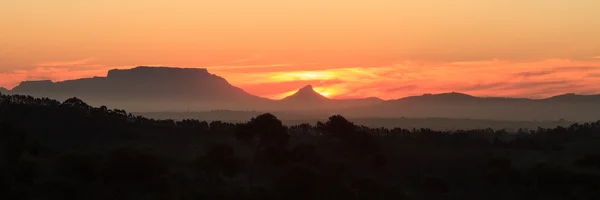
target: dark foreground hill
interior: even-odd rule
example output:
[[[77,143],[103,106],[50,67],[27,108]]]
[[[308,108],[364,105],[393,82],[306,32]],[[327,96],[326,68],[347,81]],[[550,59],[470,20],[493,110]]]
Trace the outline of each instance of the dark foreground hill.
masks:
[[[352,199],[489,199],[493,200],[566,199],[598,199],[600,195],[600,122],[577,124],[549,129],[539,129],[511,134],[490,129],[447,131],[435,131],[430,129],[376,128],[358,126],[338,114],[314,126],[306,124],[285,127],[278,118],[270,114],[261,114],[244,123],[205,122],[194,120],[154,120],[130,114],[125,111],[90,106],[75,97],[62,102],[49,99],[38,99],[27,96],[12,96],[0,95],[0,194],[3,199],[41,200],[50,199],[235,199]]]

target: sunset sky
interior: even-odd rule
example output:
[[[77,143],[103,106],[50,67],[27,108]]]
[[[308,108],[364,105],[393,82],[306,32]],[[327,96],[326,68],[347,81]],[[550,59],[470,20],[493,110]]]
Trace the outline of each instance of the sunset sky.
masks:
[[[596,94],[600,92],[600,0],[316,0],[57,0],[16,0],[0,2],[0,87],[12,88],[24,80],[50,79],[55,81],[94,76],[105,76],[109,69],[149,65],[208,68],[209,72],[222,76],[238,87],[256,95],[272,98],[280,98],[307,84],[312,84],[318,92],[334,98],[364,97],[373,96],[389,99],[426,93],[461,92],[479,96],[505,96],[539,98],[565,93]]]

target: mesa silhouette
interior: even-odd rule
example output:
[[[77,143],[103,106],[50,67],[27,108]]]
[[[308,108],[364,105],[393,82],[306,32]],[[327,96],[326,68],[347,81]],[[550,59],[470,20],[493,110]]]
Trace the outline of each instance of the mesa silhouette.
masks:
[[[42,81],[24,81],[13,89],[11,93],[54,98],[60,100],[64,100],[71,97],[78,97],[94,105],[104,105],[141,111],[146,111],[164,108],[168,110],[205,109],[224,107],[235,108],[238,102],[246,102],[250,105],[255,104],[264,99],[247,93],[241,89],[231,85],[224,78],[211,74],[205,69],[194,69],[159,67],[150,67],[142,66],[131,69],[123,70],[115,69],[109,71],[106,77],[85,78],[60,82]]]
[[[294,94],[280,100],[274,100],[256,96],[230,84],[225,78],[209,73],[207,69],[139,66],[135,68],[122,70],[116,69],[108,71],[107,77],[97,77],[55,82],[47,80],[39,81],[24,81],[10,91],[0,91],[1,93],[30,95],[36,97],[47,97],[63,101],[71,97],[77,97],[94,106],[105,105],[111,107],[125,109],[138,113],[151,112],[180,112],[221,110],[275,112],[294,112],[300,115],[325,116],[333,114],[342,114],[349,117],[376,118],[397,118],[401,117],[424,118],[433,117],[508,120],[555,120],[588,121],[600,118],[600,113],[593,110],[600,110],[600,95],[584,95],[568,94],[542,99],[487,97],[477,97],[459,93],[428,94],[385,101],[375,97],[359,99],[330,99],[314,91],[310,85],[301,88]]]

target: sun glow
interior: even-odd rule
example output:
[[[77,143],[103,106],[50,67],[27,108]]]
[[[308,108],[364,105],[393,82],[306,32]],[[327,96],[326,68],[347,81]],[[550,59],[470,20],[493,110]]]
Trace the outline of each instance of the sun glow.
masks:
[[[291,95],[292,95],[298,91],[299,90],[294,90],[286,92],[273,95],[272,95],[266,98],[275,99],[282,99]]]
[[[306,80],[326,80],[335,78],[337,74],[335,72],[327,71],[302,71],[298,72],[282,72],[277,74],[270,77],[271,80],[282,81]]]
[[[336,90],[332,88],[318,87],[316,87],[312,89],[314,90],[314,91],[328,98],[334,97],[334,96],[339,94],[340,93]],[[297,92],[298,92],[297,88],[296,90],[293,90],[282,93],[277,94],[269,96],[266,98],[275,99],[282,99],[286,97],[290,96]]]
[[[322,87],[316,87],[318,88],[313,88],[314,91],[328,98],[330,98],[335,94],[334,90]]]

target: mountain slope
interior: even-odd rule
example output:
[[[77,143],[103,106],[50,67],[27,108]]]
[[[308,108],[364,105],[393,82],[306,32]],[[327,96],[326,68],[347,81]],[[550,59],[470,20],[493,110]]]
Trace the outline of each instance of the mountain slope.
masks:
[[[261,105],[270,100],[249,94],[241,89],[230,84],[222,77],[210,73],[205,69],[157,67],[149,67],[142,66],[131,69],[123,70],[114,69],[109,71],[107,77],[99,77],[79,79],[60,82],[44,81],[27,81],[23,82],[12,90],[13,93],[44,97],[49,97],[61,100],[72,97],[77,97],[93,104],[104,105],[138,111],[181,110],[226,109],[246,109]]]
[[[600,95],[579,95],[571,93],[560,95],[541,100],[547,102],[560,103],[600,103]]]
[[[301,88],[295,93],[278,101],[278,110],[295,111],[309,111],[313,112],[318,111],[329,113],[335,113],[337,110],[342,109],[353,108],[376,105],[383,102],[381,99],[372,97],[371,98],[351,99],[331,99],[324,96],[315,91],[311,85],[308,85]]]
[[[382,104],[358,109],[349,110],[345,110],[341,113],[350,116],[379,117],[398,117],[421,118],[437,117],[448,118],[490,119],[501,120],[556,120],[563,119],[577,121],[590,121],[600,119],[600,95],[561,95],[544,99],[507,98],[495,97],[476,97],[459,93],[444,93],[440,94],[428,94],[420,96],[414,96],[388,101]]]
[[[289,96],[282,99],[281,101],[288,101],[307,102],[325,102],[331,100],[315,91],[311,85],[308,85],[301,88],[295,93]]]

